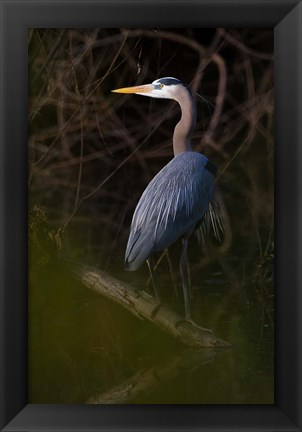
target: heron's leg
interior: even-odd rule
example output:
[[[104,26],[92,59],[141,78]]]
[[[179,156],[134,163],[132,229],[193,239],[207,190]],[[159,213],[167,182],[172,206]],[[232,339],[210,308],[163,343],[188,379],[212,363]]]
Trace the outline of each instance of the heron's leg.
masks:
[[[150,276],[152,283],[155,295],[158,300],[159,298],[159,294],[155,281],[153,269],[151,259],[150,257],[147,261],[147,263],[149,270]]]
[[[171,276],[175,294],[176,298],[180,297],[179,296],[178,293],[177,286],[174,275],[173,268],[169,253],[168,248],[166,248],[162,253],[161,255],[154,266],[153,271],[157,270],[157,268],[162,260],[164,256],[166,256],[168,261],[169,268]],[[151,275],[150,278],[151,280]]]
[[[160,263],[165,255],[165,251],[163,251],[158,260],[157,260],[155,265],[154,266],[153,270],[156,271]]]
[[[190,300],[193,300],[194,295],[191,282],[191,275],[190,268],[187,256],[186,254],[186,267],[188,282],[189,292]]]
[[[188,237],[184,237],[182,241],[182,252],[180,260],[180,270],[182,281],[184,297],[185,311],[185,319],[190,321],[191,317],[190,305],[189,294],[189,280],[187,270],[187,255]]]
[[[168,249],[165,249],[164,252],[167,258],[168,263],[171,276],[174,289],[175,297],[178,298],[179,296],[176,281],[174,275],[173,267],[172,262],[170,258],[169,252]]]

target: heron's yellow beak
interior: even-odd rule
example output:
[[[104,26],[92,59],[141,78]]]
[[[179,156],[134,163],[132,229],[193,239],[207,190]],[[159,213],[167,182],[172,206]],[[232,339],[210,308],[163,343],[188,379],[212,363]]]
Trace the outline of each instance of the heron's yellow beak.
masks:
[[[152,84],[149,84],[145,85],[137,86],[122,88],[113,90],[111,91],[117,93],[132,94],[143,94],[150,93],[154,90],[154,86]]]

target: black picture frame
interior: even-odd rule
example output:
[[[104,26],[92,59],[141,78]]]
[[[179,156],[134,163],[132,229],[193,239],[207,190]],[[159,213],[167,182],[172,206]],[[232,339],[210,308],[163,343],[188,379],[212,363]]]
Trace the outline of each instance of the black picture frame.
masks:
[[[75,0],[53,1],[1,0],[1,213],[1,431],[61,430],[97,431],[183,431],[198,430],[301,431],[301,362],[301,218],[301,144],[302,18],[302,0],[216,0],[114,1],[96,1]],[[275,165],[276,179],[275,183],[276,259],[275,270],[276,294],[275,381],[275,405],[269,405],[105,405],[27,405],[27,32],[27,28],[74,27],[133,27],[274,27],[275,39],[275,95],[276,105],[275,138],[276,154]]]

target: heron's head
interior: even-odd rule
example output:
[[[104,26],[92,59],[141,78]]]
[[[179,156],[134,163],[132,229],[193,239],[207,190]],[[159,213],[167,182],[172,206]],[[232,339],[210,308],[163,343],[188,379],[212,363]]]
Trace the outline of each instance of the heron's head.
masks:
[[[188,92],[187,86],[177,79],[172,77],[165,77],[156,80],[149,84],[130,87],[122,88],[113,90],[111,91],[117,93],[132,94],[136,94],[156,98],[173,99],[177,99],[177,94],[182,90],[187,89]]]

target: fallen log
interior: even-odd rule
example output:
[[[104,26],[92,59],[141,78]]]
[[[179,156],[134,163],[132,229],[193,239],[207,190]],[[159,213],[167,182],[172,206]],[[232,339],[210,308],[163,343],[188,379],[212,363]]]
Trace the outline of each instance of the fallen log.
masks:
[[[186,321],[180,316],[172,310],[144,291],[140,291],[100,270],[95,267],[77,262],[66,260],[68,267],[74,276],[86,287],[96,292],[117,303],[142,320],[147,320],[187,345],[194,347],[223,348],[230,347],[229,343],[217,337],[209,330],[205,329],[190,321]]]

